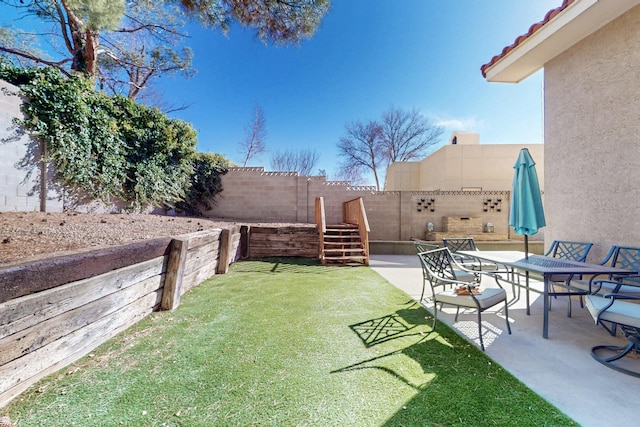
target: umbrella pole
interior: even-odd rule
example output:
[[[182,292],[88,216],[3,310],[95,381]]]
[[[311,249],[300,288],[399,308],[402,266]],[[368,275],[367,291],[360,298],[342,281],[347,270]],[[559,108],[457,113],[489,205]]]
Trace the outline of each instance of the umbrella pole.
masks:
[[[529,289],[529,271],[525,271],[526,287],[526,314],[530,316],[530,310]],[[524,235],[525,251],[525,259],[528,260],[528,254],[529,250],[528,245],[528,235]]]

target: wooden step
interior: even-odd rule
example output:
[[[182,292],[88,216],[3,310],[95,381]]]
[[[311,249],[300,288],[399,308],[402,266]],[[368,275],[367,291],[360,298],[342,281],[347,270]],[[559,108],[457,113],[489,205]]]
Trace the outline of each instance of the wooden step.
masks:
[[[323,265],[343,266],[362,266],[367,264],[368,257],[361,239],[358,225],[342,223],[343,224],[333,224],[327,225],[327,229],[323,236],[323,243],[324,247],[322,257],[322,261]]]
[[[324,250],[333,252],[346,251],[352,252],[355,251],[364,251],[364,248],[365,249],[363,245],[359,244],[360,245],[326,245],[324,246]]]
[[[339,239],[356,239],[360,240],[360,236],[359,236],[356,234],[350,236],[346,236],[344,235],[340,236],[333,234],[325,234],[324,237],[326,239],[338,240]]]
[[[326,261],[327,260],[360,260],[364,261],[367,257],[363,255],[353,255],[351,256],[328,256],[330,257],[325,256]]]
[[[353,253],[359,253],[363,252],[363,248],[346,248],[326,249],[325,247],[325,252],[328,253],[348,253],[346,252]]]
[[[339,224],[329,224],[326,226],[327,228],[342,229],[358,229],[358,225],[353,224],[341,223]]]

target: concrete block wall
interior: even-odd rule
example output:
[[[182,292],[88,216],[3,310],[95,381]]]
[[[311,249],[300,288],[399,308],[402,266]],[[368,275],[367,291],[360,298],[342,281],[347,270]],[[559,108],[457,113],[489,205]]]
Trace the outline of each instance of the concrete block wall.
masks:
[[[39,180],[40,170],[38,161],[39,157],[38,143],[14,125],[14,119],[23,119],[23,114],[20,108],[24,99],[18,95],[19,89],[15,86],[0,80],[0,211],[40,211],[40,193]],[[50,190],[47,195],[46,210],[52,212],[60,212],[63,208],[63,203],[56,190]]]
[[[294,173],[284,172],[265,172],[263,168],[235,168],[222,177],[223,197],[219,197],[213,210],[206,212],[207,216],[219,218],[223,217],[241,220],[312,223],[314,219],[314,203],[316,197],[324,197],[327,224],[343,222],[343,203],[361,197],[364,203],[371,231],[370,240],[406,241],[414,238],[425,239],[428,222],[433,223],[435,231],[445,231],[447,217],[473,217],[480,235],[488,222],[494,224],[495,235],[518,239],[508,225],[510,191],[399,191],[377,192],[371,187],[354,187],[345,182],[327,181],[325,177],[301,177]],[[435,201],[428,209],[420,208],[418,204],[422,198]],[[483,203],[490,198],[494,200],[501,199],[500,204],[491,209]],[[531,241],[544,241],[544,233],[542,229],[538,234],[531,237]]]

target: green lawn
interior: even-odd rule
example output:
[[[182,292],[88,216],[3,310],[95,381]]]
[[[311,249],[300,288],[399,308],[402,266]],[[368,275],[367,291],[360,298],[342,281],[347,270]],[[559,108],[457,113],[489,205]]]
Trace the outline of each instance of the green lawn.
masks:
[[[38,426],[491,426],[559,426],[576,424],[440,322],[436,333],[430,332],[431,318],[428,312],[369,268],[322,267],[314,261],[295,259],[278,259],[235,263],[227,275],[215,276],[185,295],[177,311],[155,313],[75,364],[39,383],[0,412],[11,416],[15,427]]]

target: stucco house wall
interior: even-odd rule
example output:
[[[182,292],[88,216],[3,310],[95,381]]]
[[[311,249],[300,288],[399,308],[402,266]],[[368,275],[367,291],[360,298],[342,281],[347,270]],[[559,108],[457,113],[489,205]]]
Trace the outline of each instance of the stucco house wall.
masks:
[[[536,163],[536,169],[541,185],[541,190],[544,191],[544,149],[543,144],[479,144],[477,140],[467,144],[449,144],[442,147],[421,161],[417,162],[400,162],[394,163],[387,168],[385,187],[385,191],[419,191],[448,190],[459,191],[465,189],[473,189],[485,191],[510,191],[514,172],[513,167],[521,149],[528,148]],[[452,138],[457,135],[453,133]]]
[[[547,223],[545,234],[547,243],[555,239],[587,241],[596,243],[589,256],[590,261],[599,261],[612,244],[640,246],[640,172],[640,12],[640,6],[637,6],[545,64],[545,147],[545,204]]]

